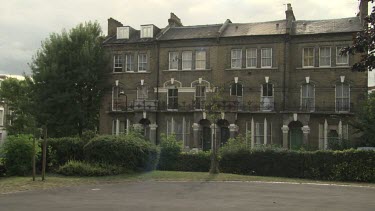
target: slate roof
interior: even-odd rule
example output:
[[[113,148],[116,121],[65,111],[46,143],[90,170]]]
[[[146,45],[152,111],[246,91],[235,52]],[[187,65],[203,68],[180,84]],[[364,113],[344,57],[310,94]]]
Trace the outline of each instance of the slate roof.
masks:
[[[302,20],[296,21],[293,24],[293,28],[294,34],[298,35],[309,34],[333,33],[344,32],[355,32],[360,31],[362,30],[362,26],[358,17],[351,17],[349,18],[336,19],[322,20],[310,20],[306,21]]]
[[[160,40],[175,40],[188,39],[209,38],[216,38],[219,30],[222,25],[223,24],[216,24],[212,25],[205,25],[191,26],[173,27],[169,28],[159,39]]]
[[[286,21],[284,20],[279,20],[277,21],[264,22],[252,23],[229,23],[222,35],[222,37],[244,36],[261,35],[266,35],[285,34],[286,32]],[[277,26],[278,23],[278,28]]]
[[[201,25],[193,26],[169,27],[161,29],[160,33],[153,38],[140,38],[140,31],[136,30],[130,35],[130,39],[116,39],[116,36],[108,37],[104,42],[104,44],[122,44],[129,43],[150,42],[155,40],[155,39],[163,41],[170,40],[176,40],[216,38],[219,34],[219,31],[222,26],[224,29],[219,37],[257,36],[255,35],[277,35],[286,33],[286,20],[278,20],[274,21],[253,23],[228,23],[223,27],[223,24]],[[363,29],[358,17],[351,17],[349,18],[323,20],[302,20],[294,21],[292,25],[292,35],[299,35],[320,34],[329,33],[352,32],[357,32]]]

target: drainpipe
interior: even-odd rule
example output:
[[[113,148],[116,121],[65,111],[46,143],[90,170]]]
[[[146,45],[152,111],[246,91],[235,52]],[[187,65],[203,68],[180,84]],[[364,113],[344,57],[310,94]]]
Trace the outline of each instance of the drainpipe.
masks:
[[[157,63],[157,69],[156,67],[157,75],[157,79],[156,96],[157,103],[156,114],[155,118],[156,124],[159,126],[156,128],[155,137],[156,135],[155,140],[156,145],[160,143],[158,143],[159,131],[160,126],[159,123],[159,73],[160,75],[159,66],[159,57],[160,51],[159,53],[160,43],[159,45],[158,41],[154,41],[156,42],[156,46],[157,56],[156,55]]]

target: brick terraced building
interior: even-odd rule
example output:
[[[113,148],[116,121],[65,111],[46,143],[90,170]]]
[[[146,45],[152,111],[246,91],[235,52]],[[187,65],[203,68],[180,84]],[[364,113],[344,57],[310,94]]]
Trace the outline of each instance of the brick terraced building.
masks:
[[[219,143],[224,143],[230,138],[241,134],[245,136],[252,147],[259,145],[278,145],[288,148],[297,149],[307,145],[313,148],[326,149],[329,139],[351,139],[352,130],[348,123],[354,116],[367,92],[367,72],[351,72],[351,66],[360,59],[360,55],[340,55],[341,48],[352,44],[353,36],[365,26],[364,19],[368,9],[367,1],[361,1],[358,17],[326,20],[296,20],[291,5],[287,4],[286,18],[282,20],[254,23],[233,23],[228,19],[223,24],[184,26],[179,18],[172,12],[166,28],[159,28],[152,24],[141,25],[139,30],[122,24],[112,18],[108,19],[108,36],[103,44],[111,56],[112,61],[108,71],[108,83],[110,87],[102,101],[100,116],[100,134],[124,134],[132,127],[141,129],[146,137],[156,144],[160,141],[160,133],[175,134],[186,148],[196,148],[207,150],[211,148],[213,127],[217,127],[217,135]],[[206,102],[221,87],[223,101],[217,102],[223,110],[220,121],[212,122],[208,120]]]

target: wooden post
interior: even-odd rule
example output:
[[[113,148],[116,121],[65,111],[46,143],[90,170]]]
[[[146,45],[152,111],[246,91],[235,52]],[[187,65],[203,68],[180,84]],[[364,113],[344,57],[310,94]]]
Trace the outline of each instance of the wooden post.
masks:
[[[46,160],[47,146],[47,128],[45,125],[43,128],[44,139],[43,142],[43,150],[42,167],[42,181],[46,180],[45,179],[46,164]]]
[[[32,163],[33,171],[32,175],[33,177],[33,181],[35,181],[36,169],[36,163],[35,159],[36,155],[35,143],[35,139],[37,138],[33,137],[33,150]]]

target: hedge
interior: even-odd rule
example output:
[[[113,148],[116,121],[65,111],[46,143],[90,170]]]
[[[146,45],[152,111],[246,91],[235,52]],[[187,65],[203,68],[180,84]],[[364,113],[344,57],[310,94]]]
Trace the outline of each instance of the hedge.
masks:
[[[50,164],[51,165],[55,167],[59,166],[64,164],[70,160],[83,161],[84,159],[84,154],[83,149],[84,145],[89,141],[84,141],[78,137],[65,137],[61,138],[54,138],[48,139],[48,148],[49,146],[48,160]]]
[[[344,151],[317,151],[313,152],[299,151],[276,151],[272,150],[258,151],[244,149],[233,152],[225,153],[221,155],[220,166],[220,171],[226,173],[232,173],[250,175],[289,177],[313,179],[326,180],[348,181],[369,182],[375,182],[375,151],[369,151],[348,150]]]
[[[197,153],[180,153],[176,155],[174,159],[165,159],[163,158],[163,154],[160,155],[160,161],[164,161],[165,162],[160,162],[158,168],[159,170],[176,171],[180,171],[201,172],[207,172],[209,171],[210,163],[210,152],[199,152]]]
[[[61,166],[59,168],[56,173],[62,174],[68,176],[100,176],[115,175],[120,174],[125,172],[125,169],[121,167],[117,166],[109,165],[105,165],[93,163],[88,163],[80,161],[74,161],[72,160]]]
[[[150,143],[144,140],[139,134],[131,133],[129,135],[117,136],[108,135],[100,136],[94,138],[85,145],[83,149],[85,158],[85,161],[92,163],[97,163],[114,165],[123,167],[128,170],[133,170],[137,171],[150,170],[154,169],[157,161],[158,153],[157,148]]]

